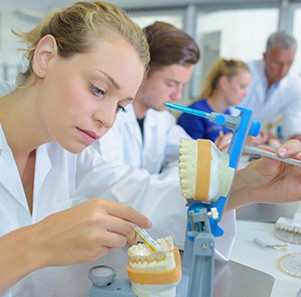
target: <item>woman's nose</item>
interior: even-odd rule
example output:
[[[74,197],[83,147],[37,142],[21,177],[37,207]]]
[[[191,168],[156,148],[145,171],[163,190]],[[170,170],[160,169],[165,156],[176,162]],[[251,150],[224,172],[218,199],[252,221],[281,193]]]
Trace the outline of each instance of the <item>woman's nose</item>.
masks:
[[[101,127],[108,129],[112,128],[116,118],[116,109],[106,108],[108,109],[102,110],[101,110],[95,113],[95,118],[100,124],[101,122]]]

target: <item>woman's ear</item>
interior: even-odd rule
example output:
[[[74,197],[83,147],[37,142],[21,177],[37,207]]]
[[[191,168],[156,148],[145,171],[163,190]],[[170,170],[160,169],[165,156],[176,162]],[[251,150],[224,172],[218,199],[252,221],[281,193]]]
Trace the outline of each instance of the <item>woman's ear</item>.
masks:
[[[218,83],[218,85],[220,89],[225,89],[226,85],[227,87],[228,81],[228,77],[224,75],[223,75],[219,78]]]
[[[38,43],[33,57],[33,61],[32,65],[34,73],[39,77],[43,78],[46,74],[46,72],[48,65],[51,60],[57,56],[57,44],[55,38],[51,35],[48,34],[43,37]]]

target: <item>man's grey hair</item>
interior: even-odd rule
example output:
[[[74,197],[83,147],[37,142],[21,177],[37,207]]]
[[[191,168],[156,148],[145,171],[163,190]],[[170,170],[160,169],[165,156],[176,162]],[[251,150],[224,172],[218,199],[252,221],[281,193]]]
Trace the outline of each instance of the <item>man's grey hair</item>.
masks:
[[[295,48],[296,50],[297,44],[296,40],[294,36],[288,32],[284,31],[279,31],[281,32],[277,32],[270,35],[267,41],[266,48],[266,53],[268,53],[274,48],[279,47],[283,49],[288,49]]]

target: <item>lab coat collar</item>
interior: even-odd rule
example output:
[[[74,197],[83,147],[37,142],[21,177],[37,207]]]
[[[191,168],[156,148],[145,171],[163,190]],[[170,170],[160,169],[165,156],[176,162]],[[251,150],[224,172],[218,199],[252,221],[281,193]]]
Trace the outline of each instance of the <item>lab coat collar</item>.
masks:
[[[42,187],[52,167],[50,158],[49,154],[50,154],[47,149],[48,146],[49,145],[45,144],[40,146],[37,150],[36,155],[35,173],[34,180],[34,202],[33,200],[34,205],[32,206],[35,206],[35,204],[38,200],[37,198]],[[36,208],[38,207],[33,207],[33,214],[34,216],[34,212]]]
[[[3,131],[1,124],[0,125],[0,167],[3,171],[0,175],[0,184],[18,201],[24,208],[28,209],[28,206],[23,187],[19,174],[12,152],[8,144]]]
[[[13,154],[8,144],[1,125],[0,123],[0,168],[5,168],[5,172],[0,175],[0,183],[25,209],[29,211],[28,209],[28,205],[24,190],[20,176],[14,159]],[[49,156],[45,147],[47,145],[43,145],[37,149],[36,156],[36,162],[34,182],[34,204],[38,202],[35,199],[45,180],[51,168],[51,164]],[[32,208],[35,209],[35,207]]]
[[[124,112],[125,118],[124,123],[128,125],[133,125],[131,124],[137,125],[137,120],[133,105],[131,104],[127,106],[125,113]],[[150,108],[146,113],[145,117],[145,121],[149,127],[156,126],[157,126],[157,117],[158,111],[155,110]],[[121,117],[124,114],[120,114]]]
[[[292,69],[290,69],[286,75],[280,80],[273,83],[270,87],[278,88],[278,86],[284,87],[288,84],[289,78],[290,78]],[[264,62],[262,62],[260,70],[262,74],[261,73],[261,77],[265,80],[264,81],[266,87],[266,89],[268,84],[266,71],[265,67]]]
[[[147,111],[147,113],[145,118],[145,122],[147,122],[147,126],[150,128],[157,128],[158,126],[158,114],[165,113],[169,111],[157,111],[151,108]]]
[[[132,128],[126,128],[129,129],[130,131],[134,131],[133,135],[132,135],[141,146],[142,144],[142,136],[139,125],[138,124],[136,116],[133,105],[131,103],[127,108],[125,113],[120,114],[119,116],[123,118],[121,120],[120,122],[121,124]]]
[[[134,109],[133,104],[129,104],[131,105],[128,105],[125,112],[120,114],[120,116],[125,116],[125,124],[136,124],[136,117]]]

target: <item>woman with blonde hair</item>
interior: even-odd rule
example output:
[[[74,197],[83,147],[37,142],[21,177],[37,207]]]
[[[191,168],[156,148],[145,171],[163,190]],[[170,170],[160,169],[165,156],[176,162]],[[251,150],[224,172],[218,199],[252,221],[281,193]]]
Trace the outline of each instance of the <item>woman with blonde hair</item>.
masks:
[[[19,75],[17,88],[0,99],[0,296],[82,296],[86,294],[70,291],[73,285],[72,278],[66,282],[72,268],[71,264],[86,262],[104,256],[113,248],[121,248],[127,243],[137,243],[132,223],[148,228],[152,225],[146,217],[130,206],[100,198],[90,199],[98,196],[96,192],[84,195],[78,191],[83,180],[91,180],[87,176],[96,160],[86,148],[106,133],[113,124],[118,111],[124,109],[134,98],[142,80],[149,61],[148,43],[142,30],[116,5],[100,2],[80,2],[48,15],[36,28],[26,33],[16,33],[27,45],[24,51],[27,62],[27,69]],[[64,284],[65,292],[58,289],[60,281]],[[68,266],[63,270],[59,270],[57,266]]]
[[[229,106],[233,105],[240,105],[241,101],[247,94],[248,87],[251,81],[251,74],[247,65],[243,61],[231,59],[218,58],[213,65],[206,77],[200,97],[197,101],[190,105],[191,108],[201,110],[209,113],[214,112],[230,114]],[[203,138],[212,140],[214,142],[220,135],[232,132],[231,130],[226,127],[215,124],[204,118],[198,117],[185,113],[183,113],[178,120],[178,124],[183,127],[188,134],[194,139]]]

